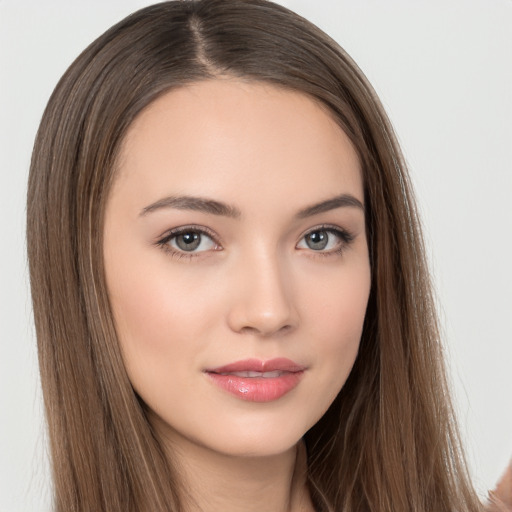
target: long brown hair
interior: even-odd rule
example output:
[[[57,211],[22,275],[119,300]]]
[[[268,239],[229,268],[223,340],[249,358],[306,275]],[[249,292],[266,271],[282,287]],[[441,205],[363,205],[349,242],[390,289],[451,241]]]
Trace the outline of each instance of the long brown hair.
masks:
[[[405,164],[388,118],[368,81],[347,54],[323,32],[291,11],[264,0],[191,0],[166,2],[140,10],[105,32],[78,57],[57,85],[44,114],[35,143],[28,187],[28,252],[41,375],[50,440],[57,511],[127,511],[176,512],[181,511],[179,478],[146,418],[144,407],[131,388],[121,356],[105,284],[102,234],[105,205],[116,170],[116,158],[126,130],[144,108],[162,94],[174,88],[222,75],[261,81],[301,92],[323,103],[353,142],[362,163],[372,272],[372,286],[359,353],[350,377],[323,418],[305,435],[310,489],[315,504],[337,511],[477,511],[481,508],[467,476],[448,393],[437,325],[417,213]]]

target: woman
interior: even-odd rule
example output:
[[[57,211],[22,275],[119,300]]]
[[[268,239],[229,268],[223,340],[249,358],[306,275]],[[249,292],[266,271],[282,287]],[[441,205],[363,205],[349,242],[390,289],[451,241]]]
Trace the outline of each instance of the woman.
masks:
[[[321,31],[284,8],[261,0],[245,1],[166,2],[137,12],[102,35],[71,65],[50,99],[36,140],[29,183],[28,232],[31,281],[54,473],[56,510],[348,510],[481,510],[467,476],[448,396],[419,225],[406,170],[387,117],[368,82],[347,55]]]

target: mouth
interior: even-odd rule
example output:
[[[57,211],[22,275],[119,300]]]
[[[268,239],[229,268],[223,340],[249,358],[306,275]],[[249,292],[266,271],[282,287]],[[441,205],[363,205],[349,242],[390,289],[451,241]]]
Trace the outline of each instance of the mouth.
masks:
[[[265,372],[251,371],[229,372],[218,373],[218,375],[230,375],[238,377],[253,378],[274,378],[279,377],[287,372],[277,370],[273,371]]]
[[[213,384],[242,400],[257,402],[270,402],[279,399],[294,389],[299,383],[306,369],[307,368],[285,358],[278,358],[265,361],[253,359],[235,362],[221,367],[205,370],[204,372]]]

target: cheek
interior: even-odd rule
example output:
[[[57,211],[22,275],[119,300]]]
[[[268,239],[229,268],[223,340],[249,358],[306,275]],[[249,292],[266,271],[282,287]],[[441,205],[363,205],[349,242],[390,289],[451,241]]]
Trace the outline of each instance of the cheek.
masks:
[[[165,339],[167,346],[175,333],[182,331],[186,333],[201,325],[200,319],[207,320],[203,314],[199,315],[203,303],[208,303],[210,307],[216,303],[213,299],[214,292],[203,285],[204,281],[200,273],[184,272],[167,260],[167,256],[144,251],[139,256],[133,251],[127,259],[120,256],[109,258],[116,263],[107,266],[107,282],[110,299],[122,340],[143,341],[149,348]]]
[[[363,265],[359,267],[354,267],[351,272],[344,273],[326,284],[315,294],[310,296],[308,300],[309,336],[313,340],[312,351],[313,364],[319,371],[315,373],[318,379],[319,386],[325,390],[321,407],[326,410],[339,392],[349,375],[356,358],[358,352],[370,289],[370,272],[369,265]]]
[[[174,275],[167,264],[137,265],[136,257],[129,260],[123,265],[123,260],[119,257],[118,264],[110,269],[108,282],[109,294],[124,361],[133,386],[147,402],[155,401],[147,393],[158,401],[159,389],[169,388],[172,378],[179,379],[185,368],[199,365],[198,358],[203,350],[207,333],[218,314],[215,310],[215,301],[204,288],[200,294],[192,293],[198,286],[193,277],[187,280]],[[203,304],[208,304],[208,310]]]
[[[366,310],[369,295],[371,278],[369,263],[366,257],[359,257],[344,265],[340,265],[339,269],[330,269],[328,274],[315,274],[312,279],[305,280],[300,294],[303,298],[302,309],[307,315],[310,326],[314,327],[319,333],[323,333],[322,337],[333,351],[343,345],[345,341],[351,342],[355,339],[359,341]]]
[[[333,289],[323,311],[323,321],[328,331],[326,337],[329,341],[328,348],[339,357],[343,357],[344,351],[349,350],[354,344],[357,351],[361,335],[369,293],[369,284],[366,279],[362,282],[354,279],[344,283],[341,287]]]

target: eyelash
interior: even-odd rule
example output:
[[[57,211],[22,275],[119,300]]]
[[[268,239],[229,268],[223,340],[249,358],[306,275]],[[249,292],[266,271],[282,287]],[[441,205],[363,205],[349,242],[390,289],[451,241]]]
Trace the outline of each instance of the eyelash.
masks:
[[[198,257],[205,256],[203,254],[211,251],[188,252],[177,250],[170,246],[169,242],[181,234],[190,233],[195,233],[209,237],[216,245],[215,251],[223,249],[217,239],[216,235],[208,228],[201,226],[190,225],[173,229],[167,232],[161,239],[157,240],[156,245],[174,258],[180,260],[184,259],[191,260]],[[340,255],[354,240],[354,235],[348,231],[332,225],[326,225],[324,224],[313,228],[304,233],[300,238],[301,241],[313,233],[318,232],[325,232],[336,236],[340,239],[339,247],[333,250],[327,251],[316,251],[312,249],[308,250],[314,257],[326,257]]]

